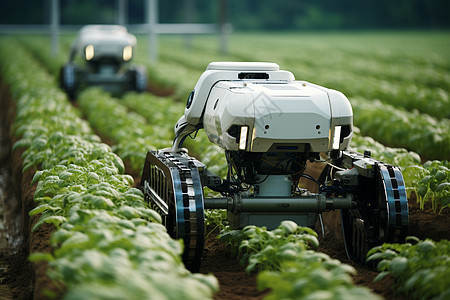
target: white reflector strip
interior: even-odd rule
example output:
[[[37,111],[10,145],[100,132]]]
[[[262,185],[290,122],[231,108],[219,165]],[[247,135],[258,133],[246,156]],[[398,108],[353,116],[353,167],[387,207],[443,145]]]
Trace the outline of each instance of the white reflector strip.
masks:
[[[333,144],[333,148],[334,150],[338,150],[340,145],[341,128],[341,126],[335,126],[334,135]]]
[[[240,134],[239,149],[241,150],[245,150],[246,146],[247,137],[248,131],[248,126],[243,126],[242,125]]]

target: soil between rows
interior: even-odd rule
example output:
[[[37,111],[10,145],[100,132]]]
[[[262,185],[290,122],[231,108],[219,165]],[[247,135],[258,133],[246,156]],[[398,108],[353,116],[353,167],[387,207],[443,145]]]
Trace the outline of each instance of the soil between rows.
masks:
[[[10,188],[8,196],[5,200],[5,207],[3,215],[3,221],[7,230],[17,229],[17,218],[21,219],[20,234],[23,238],[21,243],[0,252],[0,267],[3,272],[0,276],[0,291],[3,295],[0,299],[49,299],[45,294],[45,290],[52,290],[57,293],[61,293],[49,279],[46,275],[46,265],[42,263],[29,264],[27,257],[30,252],[43,251],[52,251],[48,241],[52,230],[52,226],[44,226],[31,234],[32,223],[37,219],[28,217],[28,211],[34,207],[33,197],[35,186],[29,186],[35,171],[21,172],[22,166],[21,151],[10,152],[14,139],[9,135],[12,121],[15,114],[7,89],[0,81],[1,132],[3,137],[1,145],[1,165],[10,175]],[[213,299],[262,299],[269,291],[257,291],[256,274],[247,274],[244,269],[230,253],[228,246],[216,239],[217,233],[211,235],[206,241],[202,265],[200,271],[204,273],[212,273],[218,278],[220,285],[220,290]],[[388,278],[376,283],[372,282],[376,272],[355,264],[346,257],[341,233],[339,211],[335,211],[323,214],[325,235],[321,237],[321,229],[318,225],[316,229],[319,234],[320,250],[334,258],[354,266],[358,272],[354,279],[355,284],[366,286],[386,299],[408,299],[408,297],[394,294],[392,288],[394,282],[392,278]],[[450,215],[447,209],[440,215],[432,213],[429,207],[425,210],[419,210],[414,198],[409,200],[410,217],[410,235],[416,236],[421,239],[430,238],[436,241],[443,239],[450,239]],[[305,172],[317,178],[321,166],[311,164]],[[137,184],[140,180],[140,175],[133,171],[131,175],[135,178]],[[9,232],[11,237],[14,233]]]
[[[231,300],[244,299],[262,299],[269,291],[258,291],[256,281],[256,274],[247,274],[244,269],[230,253],[229,249],[225,244],[211,237],[206,242],[205,251],[200,272],[205,273],[212,273],[218,278],[221,290],[215,295],[215,299]],[[395,295],[393,289],[395,283],[393,278],[389,277],[377,282],[372,282],[378,274],[375,270],[369,269],[348,259],[345,250],[342,235],[340,220],[340,210],[323,213],[324,233],[323,237],[321,225],[318,221],[315,229],[319,236],[320,247],[318,251],[326,253],[331,257],[353,266],[358,271],[353,280],[355,284],[368,287],[374,292],[389,300],[404,300],[411,299],[406,295]],[[409,235],[415,236],[421,239],[429,238],[435,241],[450,239],[450,215],[448,209],[439,215],[432,212],[430,205],[426,205],[426,210],[420,210],[413,195],[409,201],[409,218],[410,224]],[[317,179],[322,168],[320,164],[310,164],[305,172],[311,175]]]

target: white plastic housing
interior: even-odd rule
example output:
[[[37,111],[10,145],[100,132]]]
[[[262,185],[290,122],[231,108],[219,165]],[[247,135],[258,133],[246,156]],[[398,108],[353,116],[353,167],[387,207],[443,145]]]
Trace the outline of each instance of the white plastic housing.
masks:
[[[128,32],[125,27],[117,25],[86,25],[80,29],[77,37],[72,46],[72,51],[71,58],[73,59],[76,54],[88,60],[94,61],[106,57],[113,57],[117,59],[126,61],[131,60],[133,50],[136,43],[136,37]],[[92,57],[91,58],[91,50],[92,51]]]
[[[256,62],[211,62],[208,66],[205,72],[200,77],[194,89],[194,93],[191,105],[187,105],[185,112],[186,121],[190,124],[197,125],[200,121],[207,101],[212,88],[218,81],[230,81],[239,80],[239,74],[244,73],[267,73],[272,80],[286,81],[290,81],[295,79],[292,73],[287,71],[280,71],[278,65],[274,63]]]
[[[215,143],[227,150],[235,151],[242,150],[253,152],[272,152],[289,151],[302,152],[306,151],[319,152],[327,152],[333,150],[345,150],[349,145],[352,134],[352,125],[353,115],[351,106],[348,100],[342,93],[303,81],[296,81],[292,73],[279,70],[278,65],[270,63],[212,63],[201,76],[195,88],[191,104],[186,107],[184,118],[179,120],[193,126],[202,124],[211,142]],[[264,73],[268,75],[261,76],[257,74],[254,79],[239,79],[240,73]],[[335,130],[339,126],[339,135],[335,137]]]

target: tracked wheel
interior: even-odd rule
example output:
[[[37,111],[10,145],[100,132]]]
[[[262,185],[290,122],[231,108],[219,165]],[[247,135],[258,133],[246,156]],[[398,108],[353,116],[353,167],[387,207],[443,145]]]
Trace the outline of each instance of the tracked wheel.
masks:
[[[386,243],[390,243],[403,242],[408,233],[408,206],[406,192],[402,175],[400,169],[380,162],[375,165],[375,174],[374,178],[362,180],[362,184],[356,193],[357,207],[353,209],[341,211],[341,219],[345,246],[348,257],[357,262],[365,263],[367,253],[372,247]]]
[[[70,100],[75,100],[77,95],[77,89],[78,85],[77,80],[77,73],[78,71],[76,66],[70,63],[61,67],[59,75],[60,87],[65,90],[68,95]]]
[[[157,212],[162,216],[163,224],[172,238],[177,239],[183,239],[184,243],[184,249],[183,258],[186,268],[193,272],[198,272],[200,266],[204,245],[205,228],[204,219],[204,209],[202,187],[199,174],[197,169],[188,156],[181,153],[157,153],[153,151],[149,151],[147,155],[142,177],[141,182],[141,187],[146,199]]]
[[[132,73],[133,89],[137,91],[138,92],[144,92],[147,90],[148,80],[147,70],[142,66],[137,66],[133,68]]]

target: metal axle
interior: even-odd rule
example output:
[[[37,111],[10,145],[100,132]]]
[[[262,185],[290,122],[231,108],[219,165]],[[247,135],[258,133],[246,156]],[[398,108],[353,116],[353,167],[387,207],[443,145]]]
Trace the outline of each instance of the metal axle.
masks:
[[[318,213],[330,210],[339,209],[349,209],[354,207],[353,197],[350,193],[343,197],[328,197],[324,194],[311,194],[310,196],[284,197],[243,197],[239,194],[234,194],[233,197],[204,198],[204,205],[205,209],[226,209],[233,212],[271,212],[275,213],[280,212],[287,212],[291,213],[304,212],[316,212]]]

